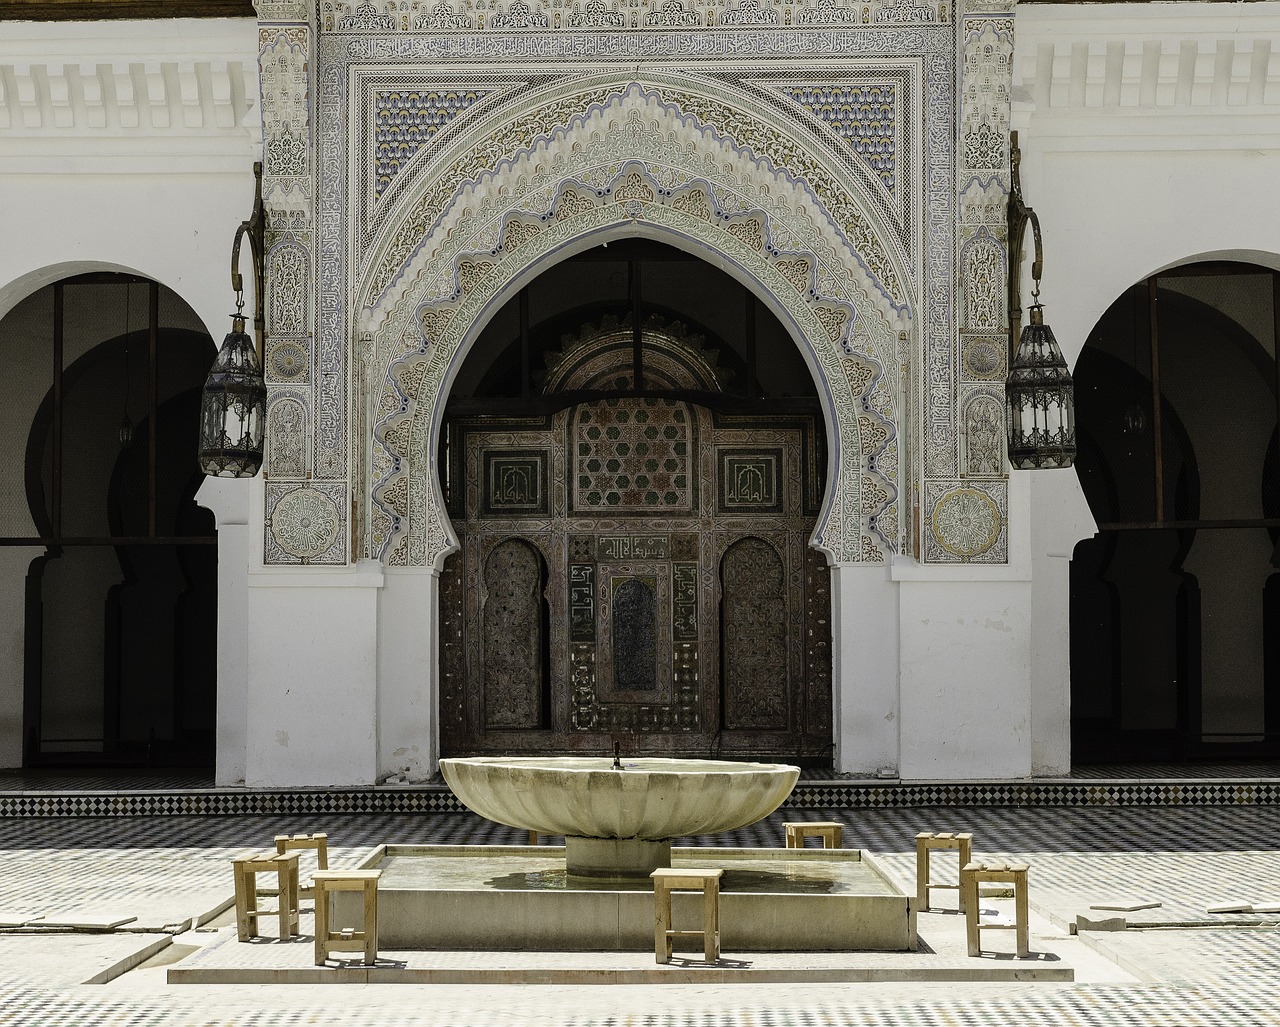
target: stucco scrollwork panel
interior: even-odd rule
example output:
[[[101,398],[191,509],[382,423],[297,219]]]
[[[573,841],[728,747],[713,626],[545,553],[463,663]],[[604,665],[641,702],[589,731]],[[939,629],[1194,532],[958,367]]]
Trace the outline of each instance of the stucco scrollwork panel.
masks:
[[[789,134],[785,114],[751,99],[729,83],[673,75],[653,75],[658,85],[642,85],[633,81],[584,85],[568,80],[530,95],[520,113],[501,108],[456,139],[457,156],[431,165],[427,182],[421,181],[400,215],[388,218],[380,244],[372,248],[361,290],[381,310],[394,303],[425,266],[438,263],[430,245],[452,228],[461,237],[498,246],[503,214],[514,206],[542,218],[566,175],[575,176],[598,197],[604,189],[620,201],[644,199],[630,196],[627,182],[613,183],[619,161],[642,160],[659,175],[656,186],[665,193],[697,179],[729,179],[708,190],[709,216],[733,218],[757,209],[771,217],[772,242],[779,251],[812,251],[822,258],[812,267],[816,289],[828,297],[854,288],[872,298],[890,322],[904,318],[909,302],[904,281],[904,253],[892,242],[889,220],[872,204],[853,203],[848,175],[839,175]],[[457,285],[448,276],[434,279],[434,298],[443,298]],[[463,204],[456,182],[475,182],[467,192],[478,204]],[[509,159],[523,174],[492,173]],[[749,220],[733,225],[736,233],[752,236]],[[522,146],[509,156],[503,150],[518,139]],[[420,179],[428,177],[425,166],[418,167]]]
[[[302,400],[276,390],[267,411],[266,450],[267,476],[273,479],[304,478],[306,470],[306,456],[308,432],[308,419],[305,405]]]
[[[965,474],[972,476],[997,476],[1006,473],[1005,454],[1006,426],[1004,397],[989,389],[972,390],[965,399],[962,418],[964,429],[964,458]]]
[[[259,59],[264,119],[264,172],[268,179],[266,190],[269,194],[280,184],[286,191],[293,183],[286,180],[295,180],[307,192],[306,182],[311,172],[311,153],[308,145],[309,129],[309,53],[311,42],[310,29],[305,25],[264,25],[259,29]]]

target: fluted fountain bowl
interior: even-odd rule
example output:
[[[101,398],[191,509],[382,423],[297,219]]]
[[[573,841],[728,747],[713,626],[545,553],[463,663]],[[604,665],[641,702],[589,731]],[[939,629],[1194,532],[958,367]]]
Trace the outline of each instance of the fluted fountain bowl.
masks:
[[[633,876],[669,864],[670,840],[675,837],[717,833],[749,825],[769,815],[788,798],[799,776],[797,766],[714,760],[643,758],[624,760],[619,770],[608,757],[477,757],[440,760],[441,773],[457,798],[471,810],[493,821],[542,834],[565,835],[568,868],[571,873],[610,876]]]

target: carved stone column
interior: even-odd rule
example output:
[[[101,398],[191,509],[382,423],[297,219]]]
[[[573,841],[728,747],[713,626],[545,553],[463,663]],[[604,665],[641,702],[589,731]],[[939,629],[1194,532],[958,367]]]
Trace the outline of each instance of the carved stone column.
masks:
[[[315,199],[319,174],[314,144],[317,32],[315,4],[302,0],[257,0],[264,137],[264,201],[268,214],[266,249],[266,342],[264,358],[268,397],[266,444],[264,562],[268,564],[344,564],[348,561],[347,494],[345,439],[344,351],[322,355],[315,346],[315,270],[316,252]]]
[[[953,365],[957,428],[956,476],[925,480],[923,540],[926,563],[1008,562],[1008,501],[1003,384],[1006,373],[1007,314],[1005,307],[1007,260],[1005,205],[1009,189],[1009,100],[1013,38],[1013,0],[966,0],[959,7],[960,86],[959,103],[960,141],[957,157],[957,359]]]

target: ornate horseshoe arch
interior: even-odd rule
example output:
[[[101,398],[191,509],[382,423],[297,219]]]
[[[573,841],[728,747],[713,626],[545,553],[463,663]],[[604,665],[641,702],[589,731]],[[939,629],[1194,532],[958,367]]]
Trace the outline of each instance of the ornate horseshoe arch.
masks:
[[[654,238],[702,256],[750,287],[788,327],[812,371],[828,416],[828,489],[813,543],[840,562],[882,562],[902,545],[903,529],[899,498],[901,374],[911,319],[905,260],[855,183],[771,124],[779,119],[745,99],[735,107],[675,75],[649,81],[578,79],[530,99],[516,112],[499,109],[419,176],[374,244],[356,298],[362,326],[358,356],[365,420],[363,531],[368,554],[390,565],[439,566],[454,546],[434,467],[444,398],[470,344],[501,303],[544,268],[580,250],[627,235]]]

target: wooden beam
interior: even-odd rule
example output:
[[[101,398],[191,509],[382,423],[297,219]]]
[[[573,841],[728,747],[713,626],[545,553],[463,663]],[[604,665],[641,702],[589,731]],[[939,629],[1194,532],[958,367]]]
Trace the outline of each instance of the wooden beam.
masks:
[[[251,0],[0,0],[0,20],[65,21],[95,21],[99,20],[243,17],[256,19],[257,15]]]

